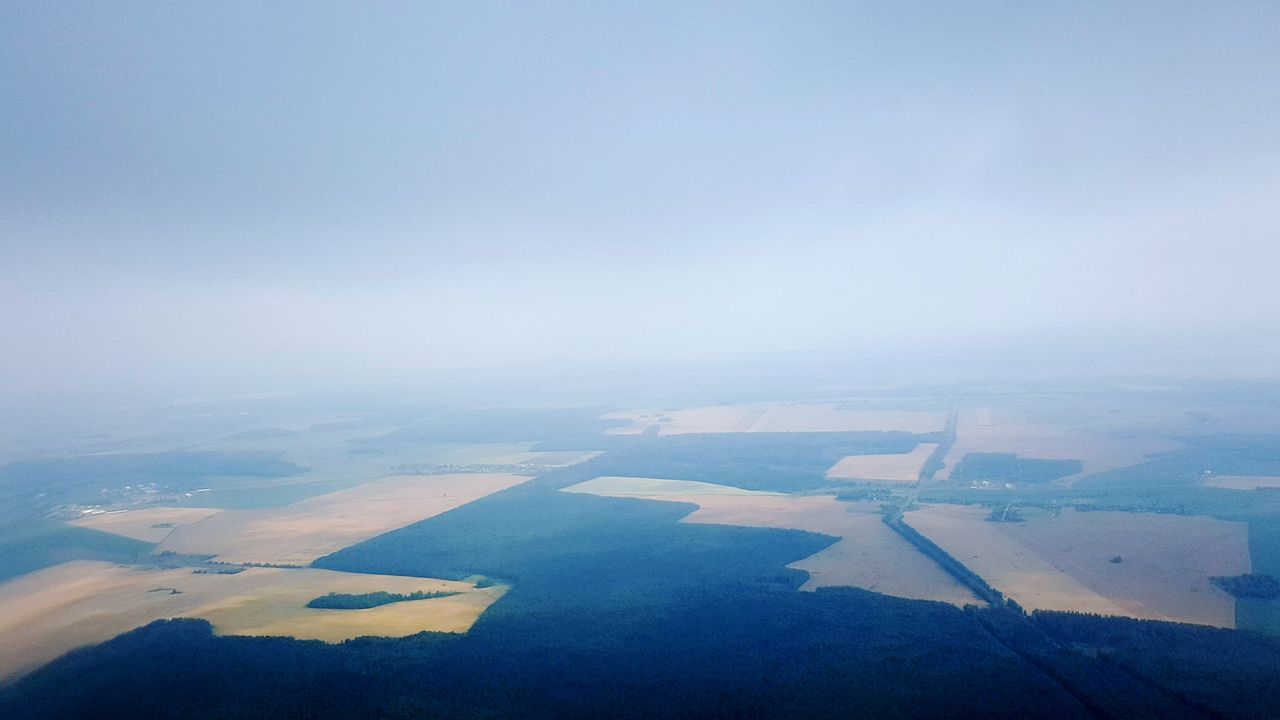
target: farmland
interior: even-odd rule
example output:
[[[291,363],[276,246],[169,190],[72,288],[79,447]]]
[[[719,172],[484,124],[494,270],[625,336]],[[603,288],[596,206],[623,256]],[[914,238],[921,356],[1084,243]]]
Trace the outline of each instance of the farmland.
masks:
[[[0,0],[0,282],[0,720],[1280,720],[1280,0],[635,2]]]
[[[839,538],[837,542],[815,554],[787,566],[808,573],[808,578],[799,588],[808,592],[823,587],[854,586],[901,597],[942,601],[959,606],[981,603],[967,590],[882,523],[878,505],[871,503],[843,503],[830,496],[797,496],[745,490],[719,485],[655,479],[604,477],[564,488],[566,492],[697,504],[698,509],[681,520],[690,523],[803,530]]]
[[[23,623],[38,606],[49,623],[28,622],[43,646],[15,625],[0,630],[0,643],[14,642],[16,684],[0,692],[0,711],[80,675],[68,706],[82,711],[91,694],[142,715],[168,716],[130,703],[155,696],[132,679],[139,670],[181,689],[169,666],[240,682],[245,672],[275,673],[283,692],[313,687],[311,714],[393,715],[403,709],[470,718],[482,710],[518,716],[608,715],[620,685],[637,689],[626,701],[647,715],[693,708],[754,713],[780,702],[801,714],[830,702],[830,682],[816,689],[812,677],[839,677],[848,701],[889,716],[905,705],[937,715],[1080,717],[1077,696],[1118,709],[1151,707],[1179,718],[1179,701],[1128,674],[1107,685],[1109,666],[1084,656],[1122,642],[1076,650],[1042,634],[1059,626],[994,599],[988,606],[946,554],[1027,610],[1054,608],[1097,613],[1078,632],[1148,632],[1123,617],[1195,623],[1192,634],[1216,627],[1273,628],[1275,600],[1230,598],[1209,577],[1274,572],[1273,494],[1209,486],[1215,476],[1275,477],[1276,442],[1264,437],[1163,435],[1166,451],[1099,475],[1088,475],[1089,442],[1079,441],[1080,456],[1053,460],[1038,451],[970,453],[955,479],[916,483],[926,458],[949,439],[941,399],[849,403],[767,402],[689,407],[732,408],[750,422],[704,426],[717,432],[666,432],[678,416],[644,432],[608,432],[634,425],[596,410],[483,409],[375,416],[334,425],[255,418],[245,430],[223,429],[152,457],[105,456],[31,462],[17,470],[67,483],[73,504],[32,526],[16,549],[15,579],[0,586],[1,611]],[[1049,410],[1031,398],[1017,422],[1107,437],[1098,452],[1160,435]],[[1226,644],[1252,659],[1255,676],[1273,652],[1244,632]],[[1242,698],[1209,693],[1203,703],[1229,717]],[[369,705],[360,687],[402,687],[385,704]],[[915,527],[947,552],[932,555],[900,529]],[[284,711],[295,706],[262,692],[252,707]],[[1131,671],[1145,677],[1156,655],[1137,653]],[[75,646],[105,644],[28,671]],[[962,684],[943,694],[924,687],[952,681]],[[900,419],[926,417],[915,433]],[[1085,683],[1065,693],[1056,678]],[[982,405],[958,402],[960,418]],[[187,459],[197,470],[173,473]]]
[[[221,511],[214,508],[190,507],[144,507],[90,514],[72,521],[72,525],[115,534],[151,543],[159,543],[172,533],[175,528],[202,520]]]
[[[75,648],[97,643],[160,618],[193,617],[209,620],[217,633],[229,635],[275,635],[334,642],[367,635],[404,636],[424,631],[463,632],[507,589],[503,585],[476,589],[472,583],[303,569],[249,568],[233,574],[195,573],[189,568],[165,569],[131,567],[101,562],[77,561],[34,572],[0,587],[0,681],[20,674]],[[375,592],[451,591],[457,595],[393,604],[364,611],[318,610],[306,608],[307,601],[330,592]]]
[[[1235,627],[1235,600],[1211,582],[1213,576],[1246,574],[1250,567],[1246,525],[1203,517],[1128,513],[1063,511],[1056,515],[1038,515],[1021,522],[989,522],[989,508],[937,505],[906,513],[908,523],[1006,595],[1027,609],[1061,610],[1195,623],[1223,627]]]
[[[209,620],[219,634],[276,635],[333,642],[365,635],[405,636],[424,631],[463,632],[507,589],[500,584],[481,589],[465,582],[338,572],[301,567],[326,554],[390,530],[444,512],[529,480],[521,475],[468,473],[451,475],[393,477],[307,499],[282,508],[230,510],[196,507],[137,507],[86,515],[73,523],[89,529],[156,544],[155,551],[164,562],[195,563],[193,567],[128,566],[102,562],[72,561],[27,574],[0,587],[0,647],[0,678],[16,675],[74,648],[98,642],[157,619],[195,617]],[[328,593],[449,592],[457,594],[351,612],[306,608],[308,601]],[[198,564],[210,555],[218,565]],[[291,567],[237,567],[243,564]]]
[[[638,434],[653,432],[662,435],[709,433],[847,432],[868,431],[927,433],[942,430],[947,413],[936,411],[886,410],[855,409],[831,403],[819,404],[784,403],[780,404],[752,404],[722,405],[663,411],[628,411],[605,415],[603,419],[626,421],[631,424],[607,430],[607,434]]]
[[[479,443],[444,446],[437,449],[432,448],[426,456],[426,461],[438,465],[476,466],[483,465],[536,465],[550,467],[560,467],[584,461],[599,453],[593,452],[549,452],[533,450],[534,442],[520,442],[518,443]]]
[[[213,555],[218,562],[284,565],[305,565],[324,555],[385,532],[450,510],[480,498],[526,481],[530,478],[516,474],[470,474],[391,477],[304,500],[282,508],[222,511],[197,522],[179,527],[159,544],[158,551],[189,555]]]
[[[1084,464],[1079,473],[1063,479],[1066,484],[1081,476],[1142,463],[1149,455],[1178,448],[1181,444],[1166,438],[1102,432],[1091,424],[1053,423],[1027,417],[1028,413],[1017,408],[970,407],[960,409],[956,431],[956,441],[944,459],[945,467],[936,478],[940,480],[950,479],[954,469],[966,455],[973,453],[1015,454],[1026,458],[1052,460],[1080,460]]]
[[[926,462],[938,445],[931,443],[922,443],[909,453],[893,454],[855,455],[844,457],[826,472],[826,477],[833,480],[849,480],[869,482],[908,483],[917,481]]]

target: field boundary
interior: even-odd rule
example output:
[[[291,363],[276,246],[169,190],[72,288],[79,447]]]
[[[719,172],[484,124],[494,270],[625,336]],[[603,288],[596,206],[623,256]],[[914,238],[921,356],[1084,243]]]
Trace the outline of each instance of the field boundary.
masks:
[[[957,441],[957,432],[959,412],[957,408],[949,413],[943,432],[943,437],[921,468],[917,481],[918,484],[931,481],[939,470],[945,468],[945,459]]]

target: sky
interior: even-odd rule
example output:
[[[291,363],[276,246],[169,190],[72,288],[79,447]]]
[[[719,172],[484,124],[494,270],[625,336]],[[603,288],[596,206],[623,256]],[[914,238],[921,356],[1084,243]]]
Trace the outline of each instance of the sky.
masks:
[[[314,377],[457,369],[717,361],[778,352],[830,357],[1061,337],[1099,343],[1158,337],[1249,352],[1280,334],[1280,4],[1267,2],[697,3],[666,3],[159,3],[3,3],[0,13],[0,397],[192,379]]]

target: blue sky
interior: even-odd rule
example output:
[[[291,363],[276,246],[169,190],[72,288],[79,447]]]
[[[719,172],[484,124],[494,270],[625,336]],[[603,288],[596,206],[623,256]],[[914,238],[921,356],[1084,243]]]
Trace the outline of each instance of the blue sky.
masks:
[[[686,361],[782,350],[837,354],[993,337],[1063,333],[1276,336],[1280,253],[1280,8],[1276,3],[521,3],[9,3],[0,8],[0,340],[0,386],[27,389],[201,374],[275,372],[308,363],[337,371],[533,364]]]

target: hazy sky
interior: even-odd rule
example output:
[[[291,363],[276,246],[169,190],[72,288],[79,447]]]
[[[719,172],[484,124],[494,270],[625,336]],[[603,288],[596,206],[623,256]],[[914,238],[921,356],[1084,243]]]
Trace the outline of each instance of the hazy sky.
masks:
[[[1276,336],[1280,299],[1280,3],[680,3],[2,3],[0,18],[0,389],[14,391],[202,375],[271,373],[298,367],[326,372],[592,361],[685,361],[775,350],[840,353],[976,337],[1067,333]]]

